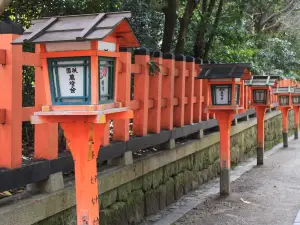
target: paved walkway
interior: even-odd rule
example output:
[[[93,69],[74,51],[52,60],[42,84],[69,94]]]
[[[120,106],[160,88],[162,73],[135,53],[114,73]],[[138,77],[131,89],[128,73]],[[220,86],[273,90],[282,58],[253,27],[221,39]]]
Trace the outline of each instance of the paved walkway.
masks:
[[[265,153],[265,165],[257,167],[255,158],[240,165],[232,171],[231,175],[232,185],[232,194],[228,197],[222,198],[217,194],[219,190],[219,181],[215,180],[209,183],[197,190],[185,196],[174,204],[159,213],[148,218],[141,225],[145,225],[226,225],[300,225],[300,212],[298,215],[298,219],[296,219],[297,214],[300,209],[300,140],[296,140],[289,139],[289,148],[285,149],[281,148],[282,144]]]
[[[230,225],[291,225],[295,222],[300,225],[300,218],[295,221],[296,216],[300,208],[300,140],[294,141],[289,142],[290,147],[286,149],[281,149],[266,159],[265,160],[265,165],[260,167],[255,167],[251,170],[232,183],[232,194],[226,198],[221,198],[213,195],[210,199],[199,205],[175,223],[177,225]]]

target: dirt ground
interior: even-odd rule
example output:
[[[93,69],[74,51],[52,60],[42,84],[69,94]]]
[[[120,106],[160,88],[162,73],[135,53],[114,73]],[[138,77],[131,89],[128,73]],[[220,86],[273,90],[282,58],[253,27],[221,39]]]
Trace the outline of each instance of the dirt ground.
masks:
[[[264,166],[256,167],[243,175],[239,179],[232,183],[232,193],[229,197],[223,198],[214,195],[204,202],[204,204],[199,205],[187,214],[173,224],[176,225],[272,225],[292,225],[300,207],[300,141],[291,141],[288,149],[282,149],[266,159]]]

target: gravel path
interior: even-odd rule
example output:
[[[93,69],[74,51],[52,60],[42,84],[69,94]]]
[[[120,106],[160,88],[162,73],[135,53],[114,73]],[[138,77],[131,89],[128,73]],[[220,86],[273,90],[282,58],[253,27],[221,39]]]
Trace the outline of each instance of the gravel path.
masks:
[[[256,167],[243,175],[232,184],[232,193],[229,197],[223,198],[213,195],[202,204],[199,205],[176,222],[173,225],[292,225],[300,207],[300,140],[289,142],[290,147],[279,151],[267,158],[264,166]]]

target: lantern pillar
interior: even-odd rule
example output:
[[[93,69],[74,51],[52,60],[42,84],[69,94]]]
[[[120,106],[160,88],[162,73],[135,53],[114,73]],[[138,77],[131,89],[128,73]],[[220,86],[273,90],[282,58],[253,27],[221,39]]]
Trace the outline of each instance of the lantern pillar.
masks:
[[[294,112],[294,139],[298,139],[298,135],[299,119],[299,108],[300,106],[293,106]]]
[[[268,107],[260,106],[262,107],[257,106],[256,108],[257,124],[257,165],[263,165],[264,157],[264,120],[266,109]]]
[[[220,195],[229,195],[231,190],[230,185],[230,163],[231,165],[230,156],[230,132],[232,120],[234,119],[235,111],[231,110],[222,110],[218,111],[214,111],[217,120],[219,125],[220,131],[220,166],[221,170],[220,175]]]
[[[288,147],[288,113],[290,109],[290,107],[280,107],[280,109],[282,113],[282,118],[283,132],[282,130],[283,138],[283,147]]]
[[[64,133],[69,142],[69,148],[72,154],[75,166],[76,201],[77,220],[77,224],[92,225],[99,225],[99,201],[98,190],[97,167],[97,162],[96,162],[100,146],[100,137],[102,137],[104,132],[105,124],[79,123],[61,123],[61,126],[64,131]]]

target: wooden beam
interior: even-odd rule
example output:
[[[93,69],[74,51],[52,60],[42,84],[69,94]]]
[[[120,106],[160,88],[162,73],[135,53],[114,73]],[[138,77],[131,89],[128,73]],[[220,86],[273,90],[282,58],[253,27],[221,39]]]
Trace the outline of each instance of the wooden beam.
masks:
[[[23,52],[22,55],[22,64],[28,66],[41,67],[41,62],[39,54],[28,52]]]

